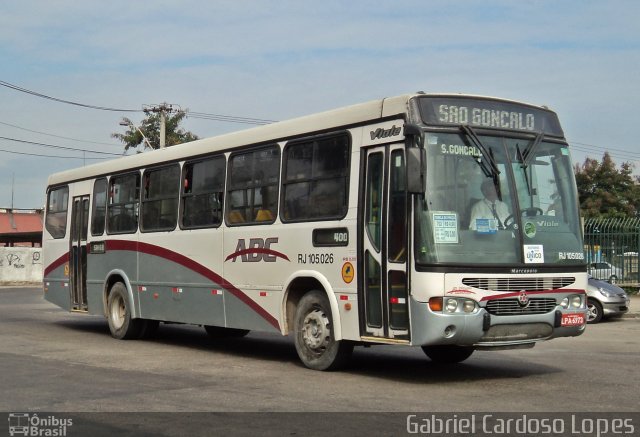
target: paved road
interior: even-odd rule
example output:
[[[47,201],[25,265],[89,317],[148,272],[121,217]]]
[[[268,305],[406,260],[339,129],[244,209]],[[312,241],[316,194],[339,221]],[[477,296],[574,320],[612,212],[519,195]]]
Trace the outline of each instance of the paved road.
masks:
[[[118,341],[111,338],[106,321],[99,317],[67,313],[44,300],[38,288],[0,288],[0,411],[103,412],[402,412],[410,411],[449,412],[501,411],[506,412],[608,412],[637,412],[640,404],[640,380],[637,376],[640,363],[640,318],[632,317],[589,326],[586,333],[578,338],[553,340],[529,350],[477,352],[463,364],[447,367],[433,365],[419,349],[388,346],[356,348],[352,365],[347,371],[326,373],[309,370],[300,365],[291,338],[256,333],[239,340],[211,341],[202,328],[179,325],[163,325],[156,339],[148,341]]]

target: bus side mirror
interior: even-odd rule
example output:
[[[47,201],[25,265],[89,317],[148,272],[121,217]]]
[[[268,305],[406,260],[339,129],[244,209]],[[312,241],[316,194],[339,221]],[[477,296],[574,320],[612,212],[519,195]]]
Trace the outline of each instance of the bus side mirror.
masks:
[[[412,147],[406,149],[407,159],[407,191],[412,194],[424,194],[426,190],[425,188],[426,172],[426,153],[424,148]]]

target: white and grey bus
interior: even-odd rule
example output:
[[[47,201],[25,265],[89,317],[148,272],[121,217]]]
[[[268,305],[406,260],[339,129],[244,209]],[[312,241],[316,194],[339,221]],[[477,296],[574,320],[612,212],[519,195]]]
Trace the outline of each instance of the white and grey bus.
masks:
[[[487,97],[417,93],[379,100],[58,173],[49,177],[44,238],[44,296],[66,310],[105,316],[115,339],[139,339],[152,335],[161,321],[202,325],[211,336],[243,336],[251,330],[292,334],[300,360],[311,369],[336,369],[347,361],[354,345],[385,344],[420,346],[433,361],[458,362],[468,358],[475,349],[529,348],[539,341],[581,334],[585,328],[587,278],[575,185],[567,142],[555,113],[544,107]],[[502,213],[482,217],[478,212],[486,185]]]

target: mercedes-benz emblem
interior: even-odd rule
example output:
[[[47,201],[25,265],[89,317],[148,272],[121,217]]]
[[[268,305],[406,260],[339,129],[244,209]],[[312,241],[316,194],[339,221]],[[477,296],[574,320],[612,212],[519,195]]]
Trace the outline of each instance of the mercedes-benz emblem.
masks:
[[[529,297],[525,291],[521,291],[520,295],[518,297],[518,301],[521,307],[526,307],[529,303]]]

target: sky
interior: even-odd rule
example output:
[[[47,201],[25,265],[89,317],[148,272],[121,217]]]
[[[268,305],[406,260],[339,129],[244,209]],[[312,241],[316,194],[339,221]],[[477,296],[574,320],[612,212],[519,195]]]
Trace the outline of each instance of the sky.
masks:
[[[640,152],[635,132],[640,99],[640,4],[637,0],[439,1],[308,0],[124,1],[24,1],[3,3],[0,19],[0,81],[52,97],[93,106],[140,111],[143,106],[167,102],[194,112],[273,120],[281,120],[413,91],[465,93],[496,96],[550,107],[558,113],[576,163],[582,163],[588,157],[600,160],[607,150],[617,164],[634,162],[640,170]],[[94,158],[115,157],[125,149],[110,134],[127,130],[118,124],[125,115],[138,124],[144,117],[144,113],[97,110],[46,99],[0,85],[0,207],[43,208],[47,178],[52,173],[96,162]],[[249,124],[189,118],[182,126],[202,138],[253,127]],[[33,145],[15,140],[110,153],[105,155]],[[49,157],[15,154],[19,152]]]

